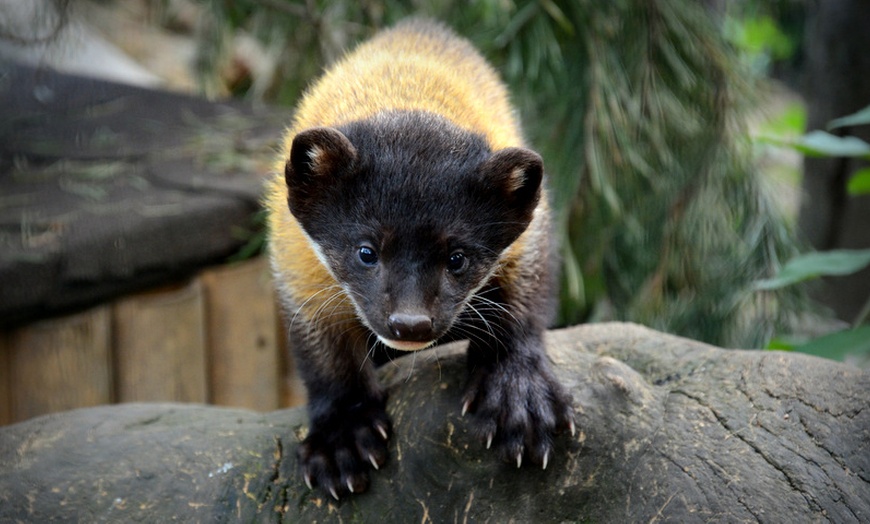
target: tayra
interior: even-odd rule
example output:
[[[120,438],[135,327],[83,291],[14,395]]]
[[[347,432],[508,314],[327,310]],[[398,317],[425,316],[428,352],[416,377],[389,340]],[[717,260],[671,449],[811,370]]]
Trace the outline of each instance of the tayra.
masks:
[[[473,413],[476,433],[512,464],[534,463],[546,467],[552,453],[554,433],[574,427],[571,400],[552,374],[542,340],[553,309],[553,251],[550,218],[541,156],[526,148],[504,84],[471,44],[435,22],[414,19],[380,33],[330,68],[304,95],[285,138],[279,172],[267,188],[271,259],[296,361],[307,387],[310,430],[297,452],[306,483],[319,486],[336,498],[368,488],[370,469],[384,465],[392,427],[385,410],[386,396],[374,373],[373,357],[385,347],[403,351],[421,350],[443,340],[468,339],[469,382],[461,400],[463,413]]]

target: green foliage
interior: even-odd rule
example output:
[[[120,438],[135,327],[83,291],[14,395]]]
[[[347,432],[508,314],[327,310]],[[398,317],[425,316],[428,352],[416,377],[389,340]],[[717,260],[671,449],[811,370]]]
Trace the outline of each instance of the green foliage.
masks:
[[[854,196],[865,195],[870,194],[870,168],[863,168],[854,172],[847,183],[847,191],[849,195]],[[870,125],[870,105],[852,114],[838,118],[831,121],[828,125],[828,129],[832,130],[845,127],[850,127],[864,125]],[[854,137],[846,137],[843,139],[849,139],[852,149],[855,154],[846,156],[859,156],[870,160],[870,145],[863,141]]]
[[[248,227],[237,227],[233,232],[234,237],[245,242],[241,248],[227,259],[227,263],[235,263],[247,260],[261,253],[265,248],[267,240],[266,223],[266,211],[263,209],[256,213],[250,218]]]
[[[570,34],[548,16],[532,16],[521,9],[533,10],[535,2],[520,5],[510,26],[514,35],[503,50],[507,63],[521,63],[535,75],[508,78],[526,103],[524,115],[531,115],[532,142],[541,149],[548,163],[564,236],[562,318],[567,323],[593,318],[603,310],[616,318],[638,321],[660,329],[724,345],[754,346],[762,343],[801,298],[793,289],[773,294],[752,292],[751,282],[774,271],[780,261],[794,253],[792,238],[749,163],[748,143],[743,142],[740,117],[748,105],[748,88],[741,80],[742,70],[721,40],[721,35],[701,8],[686,2],[587,2],[559,3],[575,30]],[[540,72],[554,58],[562,58],[561,68]]]
[[[724,28],[725,34],[729,41],[739,49],[753,66],[759,68],[766,68],[771,61],[787,59],[792,56],[797,46],[794,40],[782,30],[774,18],[768,14],[755,13],[743,18],[730,17],[726,21]]]
[[[807,156],[818,157],[849,157],[870,159],[870,144],[854,136],[841,136],[821,130],[815,130],[797,137],[791,137],[796,129],[802,131],[805,124],[805,117],[798,113],[796,109],[790,108],[783,119],[766,129],[764,133],[756,138],[758,142],[771,144],[782,147],[790,147]],[[828,126],[829,130],[847,127],[870,124],[870,106],[857,112],[831,121]],[[855,190],[859,192],[865,183],[866,170],[862,170],[854,174],[860,179],[855,182],[856,186]]]
[[[737,50],[741,61],[756,74],[766,74],[775,63],[783,63],[792,59],[800,41],[800,35],[795,33],[795,28],[788,25],[788,13],[794,12],[794,6],[788,7],[780,5],[784,2],[759,2],[752,0],[740,0],[729,2],[721,7],[724,12],[723,33],[728,42]]]
[[[241,28],[279,49],[283,67],[273,99],[294,103],[309,80],[352,43],[411,13],[441,19],[472,40],[503,74],[515,96],[532,143],[546,158],[562,242],[561,324],[611,317],[641,322],[663,330],[722,345],[758,347],[801,305],[801,291],[791,288],[757,292],[751,284],[768,276],[796,251],[793,237],[752,167],[743,122],[751,90],[740,62],[700,3],[689,0],[615,0],[607,3],[590,0],[460,0],[309,1],[304,4],[274,0],[239,0],[233,3],[211,0],[207,3],[215,17],[213,36],[203,35],[203,71],[215,64],[216,35]],[[752,43],[771,31],[762,24],[746,31],[745,40]]]
[[[756,282],[756,288],[762,290],[782,289],[794,284],[823,277],[832,277],[848,275],[870,266],[870,249],[858,250],[839,250],[806,253],[791,259],[775,277]],[[835,332],[807,342],[792,342],[782,338],[775,339],[768,345],[768,349],[786,349],[843,361],[847,356],[870,357],[870,325],[864,325],[870,313],[870,293],[868,298],[852,329]],[[765,138],[767,142],[793,148],[807,156],[826,157],[854,157],[870,159],[870,144],[851,136],[842,137],[817,130],[795,139]],[[870,168],[864,168],[855,172],[847,183],[847,194],[854,196],[870,193]],[[834,120],[827,125],[829,129],[870,124],[870,106],[857,112]]]
[[[788,261],[774,278],[761,280],[756,283],[756,289],[764,290],[780,289],[789,285],[825,276],[841,276],[854,273],[870,265],[870,249],[863,250],[834,250],[823,252],[812,252],[799,255]]]
[[[870,168],[863,168],[854,172],[847,183],[847,192],[852,196],[866,195],[870,194]]]
[[[770,350],[793,351],[838,361],[843,361],[851,358],[860,361],[870,358],[870,324],[857,327],[833,332],[811,340],[797,340],[777,337],[771,340],[766,349]]]
[[[851,356],[870,355],[870,324],[836,332],[820,337],[793,349],[802,353],[842,361]]]
[[[866,125],[870,124],[870,106],[867,106],[858,112],[832,120],[828,125],[828,129],[832,129],[862,125]]]
[[[790,146],[806,156],[821,157],[829,157],[833,156],[844,157],[870,158],[870,144],[856,137],[850,136],[841,137],[821,130],[814,130],[794,140],[788,140],[766,139],[771,142],[786,146]]]
[[[806,110],[803,104],[798,102],[792,102],[785,106],[783,110],[776,115],[776,117],[764,123],[761,128],[761,136],[771,140],[775,137],[786,137],[795,136],[805,133],[807,122],[807,117]]]

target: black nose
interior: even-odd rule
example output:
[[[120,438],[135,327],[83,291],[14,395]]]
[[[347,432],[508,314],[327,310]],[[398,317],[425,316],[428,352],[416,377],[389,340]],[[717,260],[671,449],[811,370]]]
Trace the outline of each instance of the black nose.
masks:
[[[388,320],[388,326],[392,334],[399,340],[416,341],[428,341],[432,339],[433,333],[433,322],[431,318],[425,315],[396,313],[391,315]]]

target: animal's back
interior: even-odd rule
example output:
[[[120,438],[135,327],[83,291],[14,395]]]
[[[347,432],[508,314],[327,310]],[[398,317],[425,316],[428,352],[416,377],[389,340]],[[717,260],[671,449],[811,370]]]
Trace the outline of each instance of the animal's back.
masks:
[[[507,91],[496,73],[467,41],[459,38],[446,28],[429,21],[411,19],[379,34],[333,66],[306,94],[298,109],[292,132],[286,138],[285,149],[289,148],[294,133],[315,126],[336,125],[366,118],[385,110],[422,110],[435,113],[470,131],[483,134],[493,150],[523,145],[518,124],[510,104]]]

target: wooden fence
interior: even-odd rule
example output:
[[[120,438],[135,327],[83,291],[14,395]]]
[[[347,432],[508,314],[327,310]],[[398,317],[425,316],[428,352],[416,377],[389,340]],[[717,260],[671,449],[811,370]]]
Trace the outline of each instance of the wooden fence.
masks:
[[[288,354],[267,260],[260,258],[238,264],[208,269],[183,285],[167,287],[123,298],[74,315],[41,321],[10,331],[0,333],[0,425],[54,412],[109,403],[170,401],[217,404],[266,411],[303,404],[305,394]]]

